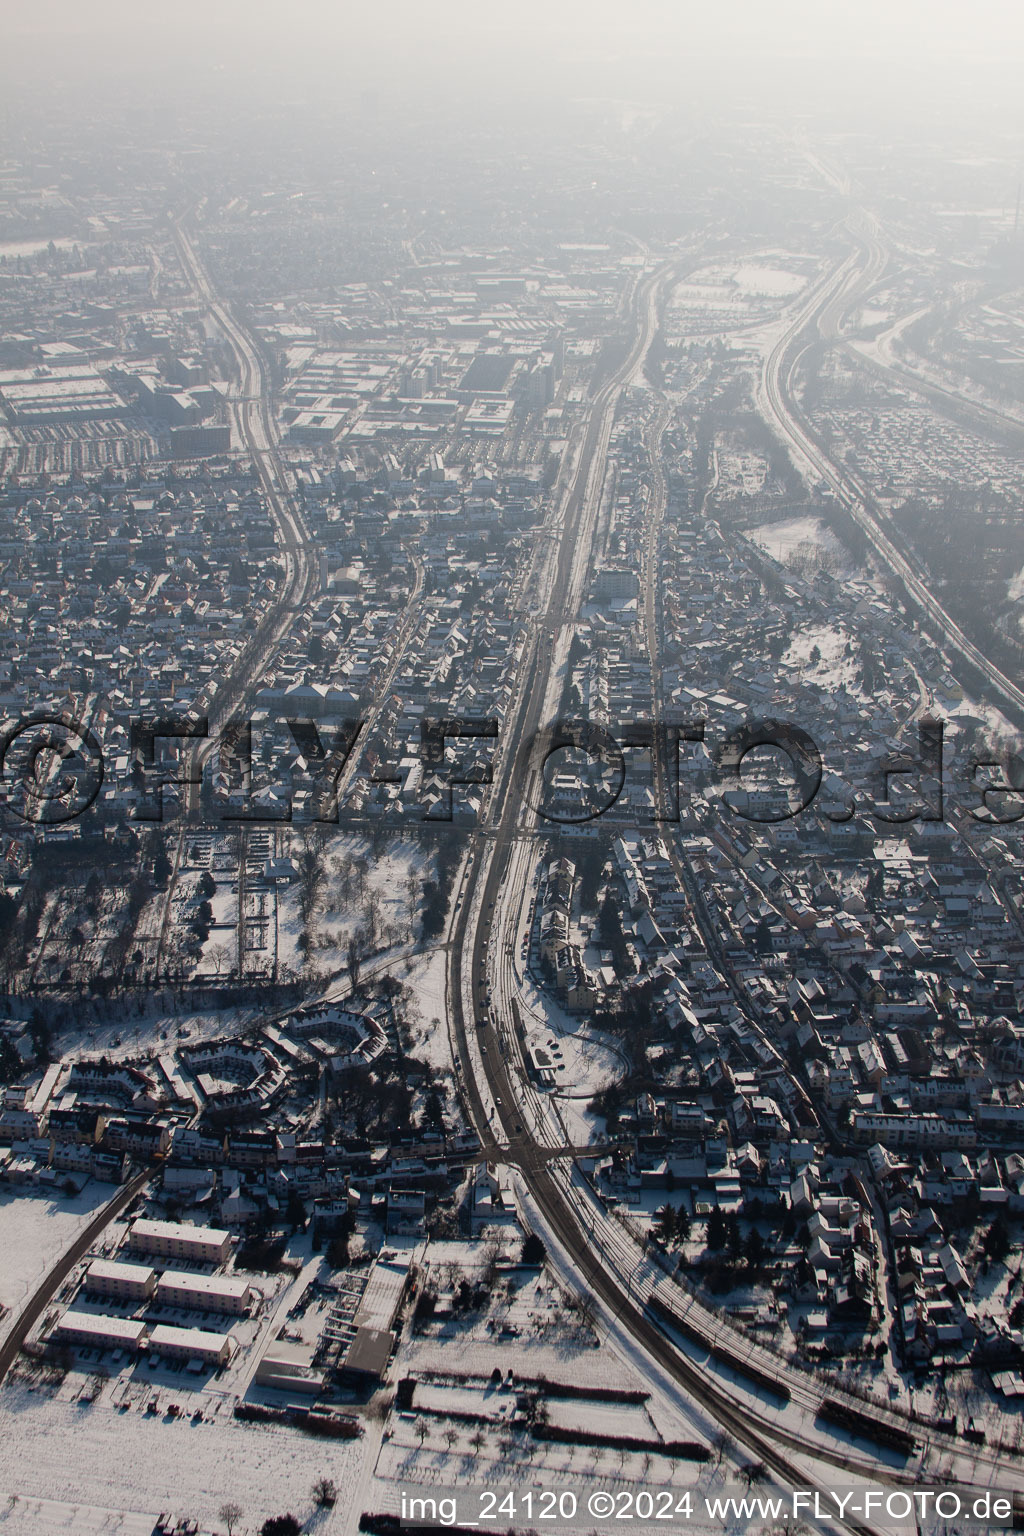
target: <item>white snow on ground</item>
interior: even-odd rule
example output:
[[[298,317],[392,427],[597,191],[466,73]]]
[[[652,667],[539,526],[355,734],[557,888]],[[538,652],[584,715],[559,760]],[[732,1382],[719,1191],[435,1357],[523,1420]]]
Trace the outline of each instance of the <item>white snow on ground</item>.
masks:
[[[51,1266],[70,1244],[100,1206],[110,1200],[115,1191],[113,1186],[89,1181],[77,1196],[68,1198],[56,1191],[45,1192],[23,1189],[0,1195],[0,1303],[9,1310],[0,1321],[0,1340],[7,1335],[17,1315]]]
[[[236,1033],[257,1016],[257,1010],[234,1007],[201,1011],[185,1002],[175,1012],[172,992],[157,993],[152,1006],[139,1015],[135,1003],[105,1002],[76,1004],[75,1023],[58,1036],[55,1049],[71,1060],[84,1055],[103,1054],[114,1060],[130,1059],[141,1053],[171,1050],[182,1039],[198,1040]]]
[[[766,523],[747,530],[747,536],[780,563],[788,564],[794,556],[819,550],[831,561],[835,561],[835,575],[840,576],[853,573],[857,568],[849,552],[828,526],[818,517],[802,515],[775,522]]]
[[[115,1530],[119,1536],[152,1536],[154,1515],[73,1504],[48,1498],[37,1498],[12,1495],[13,1502],[0,1509],[0,1532],[16,1531],[19,1536],[50,1536],[58,1530],[72,1536],[98,1536]]]
[[[410,969],[397,968],[396,973],[411,992],[408,1004],[415,1040],[413,1053],[417,1059],[424,1060],[437,1069],[451,1072],[453,1068],[451,1044],[446,1022],[446,990],[447,952],[441,947],[413,958]]]
[[[1020,732],[996,706],[979,703],[970,698],[964,705],[949,710],[945,717],[951,740],[962,732],[969,740],[974,737],[980,727],[992,741],[1005,745],[1010,750],[1019,751]]]
[[[413,841],[395,837],[376,855],[372,839],[347,833],[329,840],[321,858],[325,876],[309,923],[303,923],[300,911],[301,879],[277,887],[278,920],[277,937],[279,962],[298,973],[315,971],[327,975],[345,969],[349,936],[361,934],[372,950],[406,944],[414,930],[422,880],[431,876],[432,855]],[[302,839],[294,835],[289,846],[294,862],[300,863]],[[304,949],[299,942],[304,932],[309,945]]]
[[[801,276],[775,268],[756,265],[745,265],[736,269],[732,275],[732,279],[742,292],[762,296],[786,298],[797,293],[806,285],[806,279]]]
[[[830,692],[842,686],[854,691],[860,660],[854,636],[842,626],[825,624],[807,626],[795,632],[789,646],[782,659],[784,665],[799,670],[804,681],[813,683]],[[847,654],[847,646],[852,646],[852,654]]]
[[[554,1088],[527,1094],[536,1114],[545,1114],[557,1123],[556,1139],[579,1147],[601,1138],[605,1129],[603,1119],[591,1113],[587,1107],[595,1093],[623,1077],[629,1066],[619,1041],[592,1028],[587,1018],[568,1013],[527,974],[522,981],[517,1003],[529,1046],[546,1051],[557,1077]]]
[[[547,1404],[548,1422],[563,1428],[581,1430],[585,1433],[612,1436],[631,1436],[637,1438],[653,1438],[651,1421],[644,1406],[631,1404],[591,1402],[553,1398]]]
[[[216,1511],[229,1499],[243,1506],[246,1528],[256,1531],[265,1518],[291,1509],[302,1520],[312,1512],[311,1487],[320,1475],[330,1475],[341,1489],[359,1477],[368,1442],[314,1439],[290,1428],[236,1423],[227,1405],[200,1423],[146,1414],[140,1404],[121,1414],[106,1391],[89,1407],[18,1383],[5,1388],[0,1406],[0,1485],[7,1496],[18,1495],[18,1503],[0,1510],[0,1532],[87,1532],[104,1528],[89,1514],[69,1525],[61,1519],[49,1524],[20,1519],[24,1498],[49,1499],[76,1509],[158,1514],[164,1511],[198,1517],[204,1528],[223,1530]],[[322,1533],[354,1527],[343,1499],[330,1517],[316,1528]],[[111,1522],[105,1530],[133,1529]]]

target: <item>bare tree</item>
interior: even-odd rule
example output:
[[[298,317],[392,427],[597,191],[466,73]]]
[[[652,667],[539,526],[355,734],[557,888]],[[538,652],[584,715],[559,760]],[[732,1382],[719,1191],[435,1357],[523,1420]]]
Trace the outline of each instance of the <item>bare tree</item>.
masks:
[[[226,945],[222,943],[218,943],[210,947],[210,958],[214,961],[218,977],[220,976],[222,968],[230,961],[230,951]]]
[[[218,1512],[219,1519],[227,1526],[228,1536],[233,1536],[234,1529],[243,1514],[243,1510],[237,1502],[229,1501],[222,1505]]]
[[[498,1263],[501,1256],[501,1246],[499,1240],[491,1239],[486,1245],[483,1256],[484,1262],[484,1277],[488,1288],[492,1287],[496,1278],[498,1270]]]
[[[332,1479],[322,1475],[314,1484],[312,1490],[312,1497],[317,1506],[324,1508],[332,1507],[335,1503],[337,1498],[337,1488]]]
[[[599,1316],[596,1298],[589,1292],[584,1292],[579,1297],[575,1308],[576,1314],[582,1328],[591,1331],[596,1331]]]

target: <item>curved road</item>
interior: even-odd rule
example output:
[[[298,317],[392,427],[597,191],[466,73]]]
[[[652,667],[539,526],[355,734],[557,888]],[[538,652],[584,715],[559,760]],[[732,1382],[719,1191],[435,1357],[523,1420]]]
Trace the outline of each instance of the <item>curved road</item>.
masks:
[[[889,259],[870,222],[866,230],[850,227],[858,246],[815,290],[767,356],[762,372],[759,394],[762,411],[784,442],[827,484],[867,538],[877,557],[902,583],[907,593],[938,629],[950,647],[982,674],[994,692],[1019,711],[1024,711],[1024,689],[1019,688],[970,640],[929,588],[924,577],[888,537],[869,508],[870,497],[849,470],[840,469],[825,453],[796,404],[793,382],[795,371],[803,352],[814,343],[805,339],[805,332],[812,330],[814,341],[836,339],[843,314],[875,284]]]
[[[669,1338],[631,1294],[622,1269],[608,1263],[593,1230],[567,1193],[551,1155],[551,1139],[538,1140],[519,1101],[519,1082],[527,1077],[513,1021],[490,1019],[489,979],[498,977],[511,951],[500,913],[524,908],[515,895],[532,871],[522,845],[533,837],[524,826],[537,770],[530,757],[549,695],[556,643],[564,625],[572,623],[590,570],[591,548],[604,481],[605,455],[620,391],[642,361],[657,328],[659,296],[674,267],[669,264],[639,285],[635,300],[637,336],[625,362],[595,396],[574,474],[568,487],[546,600],[520,674],[527,680],[510,715],[485,826],[474,834],[459,893],[450,954],[449,1003],[466,1107],[487,1155],[515,1164],[539,1210],[569,1256],[582,1286],[590,1290],[645,1351],[742,1445],[790,1486],[809,1486],[807,1469],[792,1462],[754,1411],[738,1402]]]

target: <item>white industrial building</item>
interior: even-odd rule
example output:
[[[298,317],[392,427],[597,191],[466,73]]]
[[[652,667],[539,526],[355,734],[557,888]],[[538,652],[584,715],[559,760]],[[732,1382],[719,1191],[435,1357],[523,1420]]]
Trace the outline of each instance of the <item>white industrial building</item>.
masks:
[[[179,1223],[141,1218],[133,1222],[129,1234],[129,1245],[132,1250],[164,1257],[181,1258],[205,1263],[218,1264],[224,1262],[230,1250],[231,1234],[225,1230]]]
[[[251,1287],[247,1281],[221,1276],[205,1276],[183,1272],[167,1271],[161,1275],[156,1287],[156,1300],[163,1305],[239,1315],[248,1312],[252,1297]]]

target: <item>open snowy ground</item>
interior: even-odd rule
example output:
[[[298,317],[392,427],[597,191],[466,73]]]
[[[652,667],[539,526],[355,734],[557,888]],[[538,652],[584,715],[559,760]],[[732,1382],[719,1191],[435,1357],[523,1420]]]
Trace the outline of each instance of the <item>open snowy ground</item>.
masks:
[[[245,1511],[240,1529],[258,1530],[264,1518],[290,1510],[305,1521],[312,1512],[311,1485],[322,1475],[330,1476],[342,1491],[357,1480],[373,1440],[316,1440],[288,1427],[238,1424],[227,1407],[200,1423],[146,1414],[140,1405],[119,1413],[107,1387],[92,1406],[17,1383],[8,1386],[0,1397],[0,1482],[8,1501],[0,1507],[0,1532],[29,1536],[101,1531],[150,1531],[161,1511],[199,1519],[202,1530],[225,1530],[216,1513],[227,1501],[236,1501]],[[356,1527],[343,1497],[330,1516],[315,1526],[324,1535]],[[33,1515],[32,1502],[48,1501]],[[134,1517],[147,1516],[148,1528]]]
[[[814,684],[831,693],[842,685],[851,691],[855,691],[859,662],[854,636],[841,625],[819,624],[806,626],[794,633],[790,644],[782,659],[784,665],[798,671],[805,682]]]
[[[452,1072],[454,1068],[447,1022],[446,980],[447,970],[447,951],[439,947],[414,957],[408,972],[400,965],[395,972],[412,993],[407,1005],[415,1039],[414,1055],[440,1071]]]
[[[50,1268],[90,1219],[97,1209],[111,1199],[115,1186],[89,1181],[78,1195],[68,1198],[56,1190],[46,1192],[22,1189],[0,1195],[0,1247],[3,1257],[0,1267],[0,1303],[10,1311],[0,1320],[0,1339],[5,1337],[19,1311]]]
[[[787,564],[802,554],[813,555],[817,552],[832,566],[837,577],[853,574],[857,567],[846,547],[822,519],[811,515],[800,515],[760,525],[747,530],[747,536],[780,563]]]
[[[140,1011],[135,1001],[85,1002],[76,1006],[75,1026],[60,1031],[54,1046],[56,1051],[74,1058],[82,1054],[103,1054],[113,1060],[132,1058],[141,1053],[171,1050],[182,1039],[198,1040],[236,1033],[257,1016],[257,1010],[235,1007],[201,1010],[189,1005],[187,987],[185,1001],[175,1010],[173,993],[163,990],[156,994],[153,1003]]]

